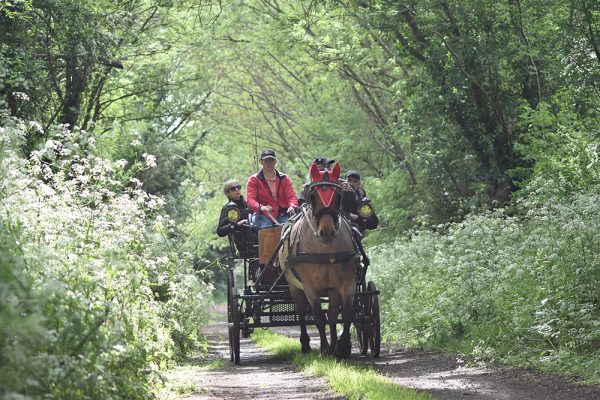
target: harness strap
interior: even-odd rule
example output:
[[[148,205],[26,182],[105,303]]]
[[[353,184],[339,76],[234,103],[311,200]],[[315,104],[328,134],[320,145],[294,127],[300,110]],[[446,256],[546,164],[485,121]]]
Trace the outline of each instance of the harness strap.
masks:
[[[284,272],[288,270],[289,269],[291,273],[291,275],[287,275],[286,278],[288,279],[288,283],[291,284],[297,288],[304,291],[304,287],[300,277],[295,269],[290,265],[286,264]]]
[[[309,226],[313,232],[314,237],[317,238],[319,236],[316,230],[311,221],[311,217],[308,214],[308,207],[304,207],[303,205],[302,210],[302,212]]]
[[[292,257],[287,257],[285,264],[285,272],[289,269],[292,275],[288,275],[288,283],[292,284],[299,289],[304,290],[304,287],[300,277],[294,266],[301,263],[310,264],[340,264],[360,259],[360,254],[352,251],[346,251],[348,252],[328,253],[309,253],[301,252]]]
[[[314,182],[311,182],[308,187],[309,187],[309,194],[311,194],[319,188],[323,188],[323,189],[328,186],[332,188],[336,191],[340,191],[341,190],[341,186],[340,184],[336,182],[326,181],[318,181]]]
[[[293,266],[300,263],[315,264],[341,264],[358,259],[360,256],[356,251],[346,251],[345,252],[331,253],[312,253],[300,252],[293,256],[286,259],[285,266]]]

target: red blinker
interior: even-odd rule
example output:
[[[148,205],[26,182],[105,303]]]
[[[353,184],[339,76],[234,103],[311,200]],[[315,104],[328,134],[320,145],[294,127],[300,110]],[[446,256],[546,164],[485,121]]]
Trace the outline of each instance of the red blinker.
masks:
[[[336,163],[331,171],[320,171],[315,163],[313,163],[310,168],[311,183],[325,182],[325,181],[337,183],[338,179],[339,179],[341,167],[340,167],[339,163]],[[324,206],[325,207],[329,207],[332,201],[335,191],[331,186],[324,185],[322,186],[317,185],[315,190]]]

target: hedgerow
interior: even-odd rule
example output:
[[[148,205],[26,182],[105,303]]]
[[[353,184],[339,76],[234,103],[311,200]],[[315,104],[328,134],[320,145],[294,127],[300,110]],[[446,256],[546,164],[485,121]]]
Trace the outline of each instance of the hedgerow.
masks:
[[[135,399],[152,398],[155,388],[160,382],[160,371],[185,354],[199,338],[199,328],[206,321],[212,290],[191,268],[191,255],[179,252],[174,223],[162,210],[163,199],[144,193],[138,180],[123,178],[134,174],[136,168],[151,168],[156,161],[147,155],[137,166],[94,156],[94,139],[85,132],[60,126],[50,130],[43,146],[26,159],[20,155],[26,133],[41,128],[35,123],[6,118],[0,129],[0,319],[0,397],[11,399]]]
[[[545,185],[556,187],[554,180],[539,185],[539,192],[519,201],[512,210],[502,209],[468,217],[462,222],[441,227],[436,231],[420,231],[409,239],[371,248],[374,279],[381,287],[382,319],[385,336],[411,346],[433,346],[465,351],[482,359],[507,361],[574,373],[595,380],[600,379],[600,250],[600,187],[596,185],[570,195],[554,190],[544,190]]]

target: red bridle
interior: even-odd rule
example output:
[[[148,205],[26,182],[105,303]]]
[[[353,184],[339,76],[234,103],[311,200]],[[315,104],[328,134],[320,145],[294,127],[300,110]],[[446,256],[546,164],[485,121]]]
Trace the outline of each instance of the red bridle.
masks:
[[[324,207],[329,208],[333,199],[335,194],[339,193],[340,187],[338,181],[340,174],[341,167],[337,162],[330,172],[329,170],[320,171],[317,165],[313,163],[310,168],[310,175],[311,179],[310,192],[318,195]]]

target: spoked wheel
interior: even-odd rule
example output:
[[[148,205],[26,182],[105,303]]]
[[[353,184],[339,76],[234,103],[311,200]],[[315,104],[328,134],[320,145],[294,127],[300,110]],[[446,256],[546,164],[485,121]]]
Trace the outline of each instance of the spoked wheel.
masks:
[[[359,350],[361,355],[366,355],[368,351],[369,347],[369,336],[368,338],[369,331],[363,327],[359,326],[356,326],[357,339],[358,343]]]
[[[380,354],[380,346],[381,342],[380,329],[380,314],[378,298],[377,294],[373,293],[369,297],[370,319],[367,324],[367,328],[369,331],[368,337],[369,347],[371,349],[371,353],[374,358],[378,358]],[[367,285],[367,290],[370,292],[374,292],[377,290],[375,284],[370,280]]]
[[[369,335],[370,329],[367,321],[369,317],[370,312],[368,308],[369,300],[364,296],[358,295],[358,306],[360,310],[360,316],[359,314],[360,322],[355,324],[357,339],[359,350],[361,355],[366,355],[368,351],[369,347]]]
[[[240,316],[237,302],[235,299],[235,290],[233,276],[233,272],[230,268],[228,271],[228,284],[227,288],[228,300],[228,329],[229,337],[230,357],[230,361],[234,361],[237,366],[240,362]]]
[[[234,356],[232,336],[232,324],[233,320],[232,315],[232,307],[233,309],[232,297],[233,283],[231,270],[228,271],[227,290],[227,316],[229,345],[230,355],[230,361],[234,361]]]

